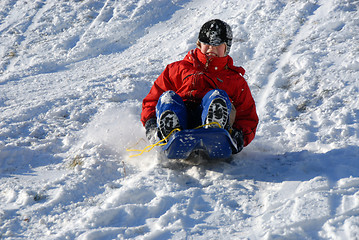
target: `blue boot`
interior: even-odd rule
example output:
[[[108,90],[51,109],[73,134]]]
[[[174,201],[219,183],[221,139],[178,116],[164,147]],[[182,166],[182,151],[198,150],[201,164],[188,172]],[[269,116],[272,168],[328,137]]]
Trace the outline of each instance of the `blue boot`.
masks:
[[[215,127],[219,127],[227,129],[229,128],[229,119],[231,108],[231,103],[229,98],[227,94],[224,90],[218,89],[209,91],[202,100],[202,105],[203,109],[202,114],[202,124],[206,124],[206,128]]]
[[[184,103],[181,97],[173,91],[165,91],[160,97],[156,106],[157,125],[159,129],[161,135],[161,139],[167,137],[171,132],[173,130],[177,128],[182,129],[187,129],[187,111]]]

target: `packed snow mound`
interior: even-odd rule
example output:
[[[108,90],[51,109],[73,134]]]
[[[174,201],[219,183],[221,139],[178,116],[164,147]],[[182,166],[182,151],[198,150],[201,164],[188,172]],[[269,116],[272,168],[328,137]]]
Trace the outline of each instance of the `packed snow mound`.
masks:
[[[0,239],[359,239],[359,233],[359,34],[359,4],[357,0],[240,1],[158,0],[54,1],[1,0],[0,6]],[[195,48],[199,29],[205,21],[216,18],[224,20],[233,28],[233,42],[230,53],[236,65],[245,67],[247,80],[256,102],[260,123],[255,140],[240,153],[235,155],[232,162],[170,168],[164,168],[156,150],[131,159],[126,148],[141,148],[147,145],[143,127],[140,122],[141,104],[152,84],[168,63],[182,59],[189,50]]]

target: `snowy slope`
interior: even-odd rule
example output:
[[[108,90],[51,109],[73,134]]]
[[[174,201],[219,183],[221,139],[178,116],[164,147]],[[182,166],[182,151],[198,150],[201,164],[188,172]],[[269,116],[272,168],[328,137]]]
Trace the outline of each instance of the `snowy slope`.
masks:
[[[1,0],[0,6],[0,239],[359,239],[359,0],[236,1],[232,0],[163,0],[49,1]],[[139,120],[142,99],[147,94],[152,83],[168,63],[182,59],[189,50],[194,48],[200,26],[211,18],[221,18],[233,26],[234,42],[230,54],[236,63],[247,70],[248,82],[256,101],[260,122],[255,140],[239,154],[235,156],[233,162],[174,169],[162,167],[155,150],[136,158],[130,158],[125,149],[139,143],[136,147],[143,145],[144,130]]]

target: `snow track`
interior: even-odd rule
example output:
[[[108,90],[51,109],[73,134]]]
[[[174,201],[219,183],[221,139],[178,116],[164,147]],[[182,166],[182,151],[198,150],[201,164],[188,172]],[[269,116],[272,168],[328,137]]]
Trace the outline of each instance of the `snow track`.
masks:
[[[281,81],[282,74],[285,74],[286,69],[285,68],[290,62],[293,52],[300,42],[305,38],[307,33],[311,31],[308,28],[310,19],[319,6],[313,3],[309,2],[310,3],[300,3],[299,8],[295,8],[298,13],[296,17],[300,22],[301,24],[297,26],[290,21],[286,23],[288,12],[286,11],[292,11],[292,7],[283,8],[283,10],[276,19],[278,23],[273,25],[273,27],[277,27],[284,24],[284,28],[289,29],[289,32],[281,33],[290,36],[290,37],[282,42],[277,42],[282,45],[279,49],[280,51],[279,53],[275,53],[272,60],[274,67],[274,71],[268,75],[268,82],[260,94],[260,98],[258,101],[258,112],[263,116],[267,115],[268,113],[266,106],[269,101],[268,100],[272,92],[276,86],[276,81]],[[265,41],[271,41],[273,36],[269,35]]]
[[[87,41],[95,36],[96,36],[96,30],[97,32],[100,27],[98,26],[103,22],[108,22],[113,16],[113,6],[115,2],[116,1],[106,0],[103,5],[98,12],[96,16],[92,16],[93,19],[89,25],[84,31],[83,33],[79,35],[79,39],[74,43],[74,47],[69,50],[68,53],[68,58],[75,58],[78,53],[75,51],[79,48],[83,48],[82,44],[83,46]],[[100,4],[102,3],[97,3]]]
[[[47,1],[3,0],[0,6],[0,239],[351,239],[359,239],[359,139],[359,48],[358,1],[317,0],[307,1],[241,1],[161,0]],[[199,27],[210,18],[221,18],[233,26],[234,42],[230,53],[236,64],[243,66],[247,72],[249,85],[257,104],[260,117],[260,126],[253,142],[234,158],[232,162],[173,168],[164,167],[154,151],[137,158],[129,158],[125,147],[144,147],[144,130],[139,120],[142,99],[148,92],[152,83],[170,62],[182,59],[189,50],[195,47]]]

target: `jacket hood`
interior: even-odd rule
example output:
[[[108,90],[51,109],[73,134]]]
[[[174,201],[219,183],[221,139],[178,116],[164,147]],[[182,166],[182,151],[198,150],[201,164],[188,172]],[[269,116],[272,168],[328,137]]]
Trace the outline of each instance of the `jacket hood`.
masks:
[[[210,58],[208,57],[200,51],[201,50],[197,48],[189,51],[185,57],[184,60],[189,62],[196,68],[197,68],[202,71],[207,72],[214,72],[229,69],[233,70],[237,72],[241,75],[243,76],[245,72],[245,70],[241,67],[237,67],[233,65],[233,59],[228,55],[224,57],[214,57]]]
[[[221,70],[225,69],[227,65],[233,65],[233,61],[231,57],[227,55],[228,56],[222,57],[214,57],[210,58],[201,52],[200,49],[196,48],[197,49],[190,50],[184,59],[185,60],[191,62],[195,67],[207,72],[212,72]]]

